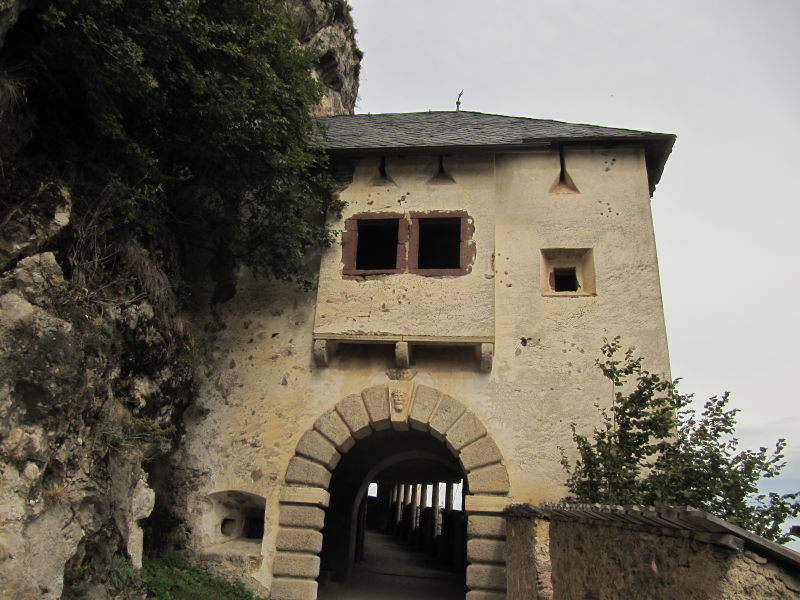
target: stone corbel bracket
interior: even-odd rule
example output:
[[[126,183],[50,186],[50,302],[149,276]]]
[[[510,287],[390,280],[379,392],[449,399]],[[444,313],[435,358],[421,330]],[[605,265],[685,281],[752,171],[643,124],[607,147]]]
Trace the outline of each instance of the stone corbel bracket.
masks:
[[[315,339],[313,342],[313,356],[315,364],[319,367],[328,367],[331,359],[334,354],[338,343],[323,339]]]

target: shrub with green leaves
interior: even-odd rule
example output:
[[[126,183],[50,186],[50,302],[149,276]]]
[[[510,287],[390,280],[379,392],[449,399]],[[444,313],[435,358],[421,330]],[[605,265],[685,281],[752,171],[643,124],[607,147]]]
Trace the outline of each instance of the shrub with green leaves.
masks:
[[[8,202],[25,203],[26,180],[63,179],[72,188],[76,222],[92,225],[91,250],[108,243],[113,253],[118,241],[134,238],[150,249],[166,235],[200,238],[212,248],[225,247],[241,263],[278,279],[309,283],[305,256],[314,245],[332,243],[332,234],[325,226],[325,215],[339,206],[332,198],[324,153],[310,142],[313,123],[309,110],[321,98],[321,88],[311,75],[315,58],[297,44],[296,31],[282,0],[239,0],[230,3],[207,0],[57,0],[39,3],[25,14],[8,37],[3,51],[4,64],[12,64],[24,85],[25,111],[34,118],[26,142],[5,151],[0,187]]]
[[[255,595],[238,582],[232,582],[210,574],[189,564],[177,557],[166,557],[162,558],[145,558],[140,576],[147,591],[147,597],[159,600],[261,600],[260,596]]]
[[[679,394],[676,384],[644,369],[642,357],[636,358],[629,348],[620,359],[621,342],[618,337],[602,347],[604,358],[596,363],[614,388],[610,409],[600,409],[601,423],[590,435],[579,433],[574,423],[572,429],[578,457],[573,465],[562,448],[562,465],[568,475],[569,502],[633,505],[656,505],[691,506],[701,509],[774,541],[785,543],[791,538],[781,529],[787,518],[800,516],[800,492],[785,494],[759,492],[760,480],[778,477],[784,466],[785,439],[779,439],[772,450],[762,447],[757,450],[740,450],[735,433],[737,409],[727,409],[729,393],[709,399],[700,413],[690,407],[691,396]]]

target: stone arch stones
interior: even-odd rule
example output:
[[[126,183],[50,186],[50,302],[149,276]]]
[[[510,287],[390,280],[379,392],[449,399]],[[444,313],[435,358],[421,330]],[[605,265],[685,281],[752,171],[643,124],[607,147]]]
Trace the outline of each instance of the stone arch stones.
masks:
[[[271,594],[272,600],[312,600],[316,598],[325,511],[329,498],[328,489],[333,471],[343,455],[359,441],[375,432],[392,428],[398,431],[411,429],[428,433],[444,443],[458,459],[466,477],[469,494],[464,501],[467,514],[468,600],[499,600],[505,597],[506,582],[504,557],[505,535],[505,520],[501,513],[509,503],[509,478],[499,449],[480,420],[459,401],[428,386],[414,384],[410,381],[390,381],[349,396],[318,418],[311,429],[302,436],[289,463],[279,498],[279,517]]]

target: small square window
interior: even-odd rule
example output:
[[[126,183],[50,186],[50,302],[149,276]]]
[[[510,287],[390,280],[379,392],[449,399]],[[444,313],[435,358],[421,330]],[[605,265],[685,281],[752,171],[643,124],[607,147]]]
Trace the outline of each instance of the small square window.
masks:
[[[582,248],[541,249],[541,291],[543,295],[563,296],[583,296],[596,294],[595,275],[592,249]]]
[[[554,268],[552,274],[553,281],[552,286],[553,291],[558,292],[578,292],[579,286],[575,267],[565,267],[563,268]]]
[[[419,218],[419,242],[417,260],[417,269],[459,269],[461,265],[461,218]]]

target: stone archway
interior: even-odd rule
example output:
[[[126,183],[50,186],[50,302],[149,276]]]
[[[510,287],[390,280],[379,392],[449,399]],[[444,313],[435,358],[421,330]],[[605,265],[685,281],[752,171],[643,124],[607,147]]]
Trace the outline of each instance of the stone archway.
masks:
[[[318,418],[313,427],[302,436],[289,463],[279,498],[279,526],[276,539],[276,552],[273,563],[271,596],[272,600],[315,600],[320,564],[319,553],[322,547],[322,532],[332,472],[342,457],[359,441],[378,431],[393,429],[400,431],[411,429],[429,434],[443,443],[456,456],[466,476],[469,494],[466,498],[465,509],[468,516],[467,535],[467,574],[468,598],[500,600],[505,597],[505,568],[504,564],[505,520],[500,513],[509,503],[509,478],[499,449],[480,420],[459,401],[430,387],[406,381],[391,381],[349,396]]]

